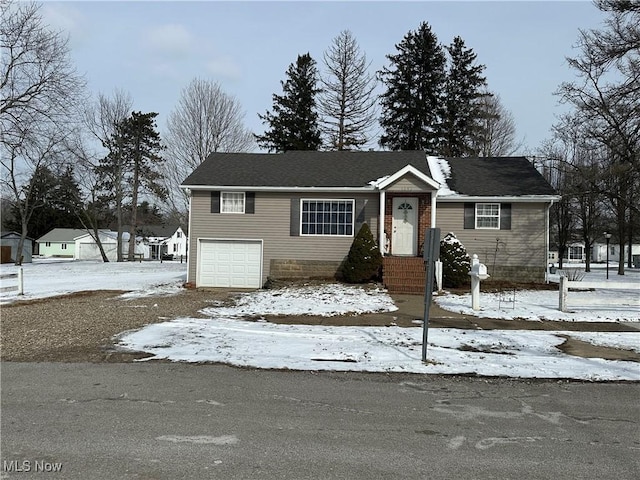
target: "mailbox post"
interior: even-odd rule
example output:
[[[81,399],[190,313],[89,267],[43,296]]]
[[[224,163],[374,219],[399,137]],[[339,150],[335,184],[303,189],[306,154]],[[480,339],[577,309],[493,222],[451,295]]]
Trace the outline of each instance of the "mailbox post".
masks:
[[[471,280],[472,308],[474,310],[479,310],[480,308],[479,302],[480,290],[480,280],[485,280],[490,277],[487,273],[487,269],[485,265],[480,263],[477,254],[473,254],[472,261],[471,269],[469,273]]]

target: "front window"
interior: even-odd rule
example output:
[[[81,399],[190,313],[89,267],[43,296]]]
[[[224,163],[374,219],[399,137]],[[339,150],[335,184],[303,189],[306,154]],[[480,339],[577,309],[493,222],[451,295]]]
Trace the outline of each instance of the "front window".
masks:
[[[302,235],[322,235],[353,236],[353,222],[354,200],[302,200],[301,219],[301,231]]]
[[[61,249],[63,250],[67,249],[67,245],[66,243],[62,243],[61,245]]]
[[[245,210],[245,192],[222,192],[221,197],[221,213],[238,213],[242,214]]]
[[[575,260],[579,261],[583,260],[583,247],[581,246],[570,246],[568,250],[568,260]]]
[[[500,229],[500,204],[486,204],[478,203],[476,206],[476,229]]]

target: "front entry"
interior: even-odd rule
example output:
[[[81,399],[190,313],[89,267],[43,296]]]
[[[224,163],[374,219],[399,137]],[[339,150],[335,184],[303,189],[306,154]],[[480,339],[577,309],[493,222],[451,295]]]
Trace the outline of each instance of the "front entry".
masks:
[[[392,224],[391,255],[417,256],[418,210],[418,199],[415,197],[394,197],[392,203],[393,213]]]

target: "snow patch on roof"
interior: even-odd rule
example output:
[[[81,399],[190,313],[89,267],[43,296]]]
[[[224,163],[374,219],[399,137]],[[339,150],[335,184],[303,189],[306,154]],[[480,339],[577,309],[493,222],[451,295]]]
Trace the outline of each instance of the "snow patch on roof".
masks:
[[[442,186],[438,191],[438,197],[446,196],[457,195],[459,193],[449,189],[447,180],[449,180],[451,176],[451,169],[449,163],[444,158],[432,156],[427,156],[427,160],[429,168],[430,169],[432,178]]]
[[[390,177],[390,175],[386,175],[382,177],[381,177],[376,180],[371,180],[373,181],[368,182],[368,185],[376,186],[378,185]]]

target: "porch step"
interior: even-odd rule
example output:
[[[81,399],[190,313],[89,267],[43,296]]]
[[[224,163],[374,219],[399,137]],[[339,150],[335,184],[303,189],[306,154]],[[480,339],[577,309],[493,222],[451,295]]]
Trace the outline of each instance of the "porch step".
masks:
[[[413,294],[424,294],[425,284],[425,267],[423,257],[394,257],[388,256],[383,258],[383,283],[390,293]]]

